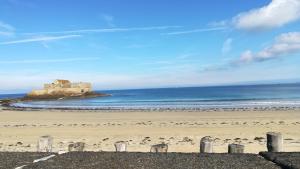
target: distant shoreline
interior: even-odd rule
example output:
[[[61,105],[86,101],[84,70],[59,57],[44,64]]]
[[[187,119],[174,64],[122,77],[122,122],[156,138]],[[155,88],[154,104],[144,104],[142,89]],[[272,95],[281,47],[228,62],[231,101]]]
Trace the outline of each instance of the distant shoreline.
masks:
[[[63,95],[50,95],[34,96],[34,97],[26,95],[24,97],[16,98],[0,99],[0,106],[7,107],[12,107],[17,108],[17,106],[12,106],[13,103],[22,102],[26,102],[43,101],[47,101],[64,100],[81,99],[90,98],[101,97],[112,96],[109,94],[99,93],[93,92],[89,92],[82,95],[67,96]],[[23,108],[27,108],[29,107],[25,107]],[[21,108],[20,106],[19,108]]]

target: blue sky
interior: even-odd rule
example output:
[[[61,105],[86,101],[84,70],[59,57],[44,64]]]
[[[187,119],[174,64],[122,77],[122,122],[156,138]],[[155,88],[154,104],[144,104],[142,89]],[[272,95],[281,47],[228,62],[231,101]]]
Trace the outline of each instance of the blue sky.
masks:
[[[88,81],[93,83],[95,89],[113,89],[192,86],[232,84],[246,82],[300,79],[300,0],[253,0],[249,1],[237,0],[226,1],[214,0],[125,0],[32,0],[0,0],[0,93],[26,92],[34,88],[40,88],[42,84],[58,78],[69,79],[73,81]]]

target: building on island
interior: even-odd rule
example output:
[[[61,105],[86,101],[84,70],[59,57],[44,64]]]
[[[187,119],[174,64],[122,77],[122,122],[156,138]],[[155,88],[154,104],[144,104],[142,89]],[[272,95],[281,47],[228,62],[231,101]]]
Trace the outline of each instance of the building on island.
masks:
[[[72,83],[68,80],[63,80],[57,79],[52,83],[48,84],[44,84],[44,88],[41,90],[33,90],[32,92],[28,93],[28,96],[43,96],[52,95],[71,96],[77,96],[84,95],[84,94],[92,92],[92,87],[91,83],[82,82],[76,83]]]

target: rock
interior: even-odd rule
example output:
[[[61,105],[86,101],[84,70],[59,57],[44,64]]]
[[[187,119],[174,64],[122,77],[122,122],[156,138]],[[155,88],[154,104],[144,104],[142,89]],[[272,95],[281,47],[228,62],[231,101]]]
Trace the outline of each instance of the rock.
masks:
[[[52,152],[52,150],[53,138],[51,136],[47,135],[43,136],[41,136],[38,141],[37,147],[37,151],[40,152]]]
[[[167,153],[168,149],[168,145],[166,144],[158,144],[156,145],[152,145],[150,151],[150,152],[157,153]]]
[[[282,150],[283,141],[283,137],[282,137],[281,133],[275,132],[268,132],[267,135],[267,146],[268,152],[281,152]]]
[[[203,137],[200,141],[200,153],[212,153],[213,151],[213,140],[210,136],[207,136]]]
[[[228,153],[244,153],[244,145],[236,144],[229,144],[228,147]]]
[[[84,150],[85,144],[84,142],[78,142],[70,144],[69,143],[68,150],[69,152],[73,152],[74,151],[78,152],[79,151],[80,152]]]
[[[117,152],[126,152],[127,150],[127,142],[123,141],[119,141],[114,144],[116,151]]]

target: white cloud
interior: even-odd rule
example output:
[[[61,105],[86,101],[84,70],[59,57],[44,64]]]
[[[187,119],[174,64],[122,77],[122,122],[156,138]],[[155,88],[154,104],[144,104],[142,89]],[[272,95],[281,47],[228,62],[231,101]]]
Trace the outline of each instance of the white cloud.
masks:
[[[297,20],[300,19],[300,0],[272,0],[269,4],[260,8],[251,10],[247,12],[243,13],[240,14],[233,18],[233,23],[236,28],[239,29],[250,31],[259,31],[280,27],[289,23]]]
[[[256,53],[253,53],[253,52],[249,50],[244,52],[240,57],[238,63],[244,63],[257,62],[264,61],[272,59],[275,59],[284,56],[295,54],[300,52],[300,32],[288,32],[290,33],[285,33],[280,35],[276,37],[273,43],[260,51]]]
[[[291,44],[292,43],[300,43],[300,32],[288,32],[290,33],[286,33],[282,34],[276,38],[277,43],[278,42]]]
[[[212,28],[208,28],[198,29],[191,30],[179,31],[164,33],[161,34],[163,35],[178,35],[187,34],[196,33],[205,32],[216,31],[225,30],[228,28],[226,27],[216,27]]]
[[[6,23],[0,21],[0,36],[10,36],[14,34],[15,28],[12,26]]]
[[[232,40],[233,42],[232,38],[228,38],[228,40],[227,38],[223,44],[222,51],[222,53],[223,55],[231,51],[232,47]]]
[[[60,40],[65,39],[81,37],[81,35],[66,35],[62,36],[42,36],[36,37],[25,39],[11,41],[1,42],[0,45],[4,45],[17,44],[22,43],[39,42],[44,42]]]
[[[254,58],[253,59],[253,55],[252,51],[248,50],[244,52],[243,52],[240,57],[240,62],[245,63],[247,63],[252,62]]]

